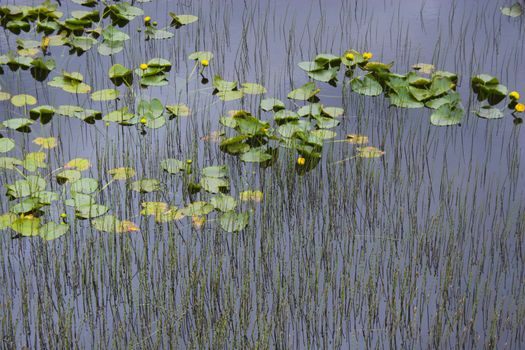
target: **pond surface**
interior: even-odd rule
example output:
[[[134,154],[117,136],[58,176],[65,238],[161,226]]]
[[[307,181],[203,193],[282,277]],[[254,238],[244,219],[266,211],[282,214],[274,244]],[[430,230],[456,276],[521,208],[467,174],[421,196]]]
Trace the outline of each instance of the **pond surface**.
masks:
[[[29,70],[2,68],[0,92],[35,96],[37,104],[17,107],[8,100],[0,101],[0,121],[29,116],[29,110],[42,105],[58,106],[71,105],[101,111],[101,117],[126,106],[138,118],[132,125],[96,119],[91,123],[56,113],[49,123],[33,122],[30,134],[2,127],[0,134],[15,141],[16,147],[0,155],[22,160],[15,169],[0,168],[2,186],[38,173],[58,198],[45,207],[25,211],[13,206],[23,200],[2,194],[0,250],[0,333],[3,348],[391,348],[480,348],[515,349],[525,347],[525,176],[524,130],[504,100],[495,106],[503,112],[503,119],[482,119],[474,113],[488,103],[479,101],[470,84],[473,76],[488,73],[509,89],[525,95],[524,18],[504,16],[499,8],[513,4],[501,1],[376,0],[372,1],[289,0],[159,1],[132,4],[144,12],[119,29],[129,36],[120,52],[104,56],[97,51],[102,39],[83,55],[69,54],[69,46],[49,46],[45,59],[54,59],[57,65],[41,83],[33,78]],[[311,81],[298,64],[328,53],[341,57],[351,50],[373,53],[373,61],[394,62],[390,71],[404,75],[420,62],[459,76],[450,93],[459,92],[464,112],[460,122],[449,126],[433,126],[430,108],[400,108],[391,105],[392,96],[364,96],[353,91],[342,64],[335,86],[315,80],[321,105],[342,108],[334,138],[324,140],[315,157],[301,147],[280,147],[270,162],[245,162],[241,156],[222,151],[220,143],[237,134],[220,119],[242,109],[269,124],[262,138],[281,137],[273,112],[260,109],[261,99],[277,98],[292,112],[311,102],[287,98],[289,92]],[[63,72],[80,72],[92,91],[119,89],[119,100],[93,101],[88,93],[71,93],[47,84]],[[168,116],[160,128],[151,127],[158,121],[138,122],[140,101],[158,99],[162,105],[186,105],[190,115]],[[242,98],[224,102],[214,92],[215,74],[227,81],[259,83],[268,90],[263,94],[244,94]],[[140,87],[141,64],[160,57],[172,63],[165,86]],[[17,213],[13,220],[52,222],[69,226],[58,238],[13,229],[6,213]],[[75,157],[88,161],[90,166],[69,165],[97,183],[93,192],[71,179],[60,185],[55,178]],[[32,24],[31,30],[17,35],[6,29],[0,33],[0,56],[17,50],[17,39],[43,40]],[[114,86],[107,73],[115,63],[133,70],[133,84]],[[70,204],[87,193],[109,210],[99,216]],[[169,39],[145,40],[144,15],[174,35]],[[87,8],[68,0],[60,1],[64,20],[75,10],[104,11],[104,5]],[[174,29],[169,12],[198,16],[198,21]],[[45,152],[45,165],[32,171],[27,152]],[[187,57],[198,50],[214,53],[207,66]],[[227,165],[226,176],[206,176],[202,168]],[[118,180],[109,170],[122,167],[133,168],[134,175]],[[33,142],[37,137],[55,137],[57,147],[40,147]],[[169,158],[179,160],[177,171],[165,171],[162,161]],[[367,136],[367,144],[347,143],[347,134]],[[246,200],[244,191],[262,191],[262,197]],[[108,28],[112,19],[104,18],[90,26]],[[219,209],[227,200],[237,203],[233,211]],[[213,203],[209,213],[191,203]],[[107,225],[99,219],[110,215],[119,219]],[[166,203],[167,209],[156,204],[148,212],[146,202]],[[374,146],[368,158],[358,147]],[[152,178],[156,184],[135,181]],[[21,2],[4,0],[0,6]],[[41,3],[24,1],[34,7]]]

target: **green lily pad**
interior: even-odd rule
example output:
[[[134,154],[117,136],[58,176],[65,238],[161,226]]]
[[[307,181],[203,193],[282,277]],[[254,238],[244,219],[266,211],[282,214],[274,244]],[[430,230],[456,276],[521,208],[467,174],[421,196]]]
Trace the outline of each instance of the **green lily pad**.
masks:
[[[69,226],[69,225],[64,223],[58,224],[54,222],[48,222],[40,227],[39,234],[44,240],[48,241],[53,240],[62,236],[68,232],[70,227]]]
[[[464,112],[461,106],[453,106],[449,104],[445,104],[440,107],[433,112],[431,116],[431,124],[438,126],[447,126],[459,124],[461,122]]]
[[[92,178],[81,178],[71,184],[71,192],[73,193],[90,194],[94,192],[98,189],[99,185],[98,181],[96,179]]]
[[[37,103],[37,101],[35,97],[27,94],[18,94],[20,95],[15,95],[11,97],[11,102],[14,106],[21,107],[27,105],[33,105]]]
[[[281,101],[277,99],[273,98],[268,98],[270,99],[263,99],[260,104],[261,109],[265,111],[277,111],[283,109],[285,109],[285,104]]]
[[[119,97],[120,93],[118,90],[114,89],[106,89],[102,90],[96,91],[91,94],[91,99],[94,101],[111,101],[116,99]]]
[[[500,10],[504,16],[505,15],[511,17],[518,17],[522,15],[522,6],[520,3],[516,3],[509,7],[504,7],[500,8]]]
[[[108,172],[112,177],[115,180],[120,180],[120,181],[129,179],[133,177],[136,173],[134,169],[133,168],[125,167],[120,167],[118,168],[110,169]]]
[[[210,199],[210,204],[212,205],[218,210],[222,212],[226,212],[231,211],[235,209],[237,205],[237,203],[236,199],[228,195],[220,194],[216,196],[215,196]]]
[[[267,91],[265,87],[259,84],[253,83],[243,83],[242,86],[241,91],[246,94],[251,94],[256,95],[261,94],[265,94]]]
[[[0,153],[5,153],[11,151],[15,146],[16,145],[13,139],[7,138],[0,138]]]
[[[171,174],[176,174],[182,171],[187,171],[188,167],[187,163],[176,159],[170,158],[166,159],[165,159],[160,162],[160,167],[165,171]]]
[[[240,159],[244,162],[252,162],[259,163],[267,161],[271,159],[272,159],[272,155],[267,152],[267,149],[263,148],[253,148],[248,151],[244,153],[240,156]]]
[[[181,210],[181,213],[186,216],[197,216],[206,215],[210,213],[210,212],[214,210],[214,206],[206,202],[202,201],[197,201],[192,203],[191,203]]]
[[[191,112],[188,106],[184,104],[178,104],[176,105],[168,105],[166,106],[166,110],[172,115],[176,117],[185,117],[189,116]]]
[[[219,223],[222,229],[226,231],[231,233],[240,231],[245,228],[248,224],[250,218],[250,214],[248,212],[244,213],[237,213],[233,211],[222,213],[219,218]]]
[[[142,179],[131,183],[131,189],[137,192],[146,193],[152,192],[160,190],[160,184],[159,180],[153,179]]]
[[[500,109],[494,107],[488,106],[484,106],[479,109],[475,111],[476,115],[480,117],[480,118],[489,119],[499,119],[504,117],[504,115]]]
[[[20,218],[14,221],[11,225],[11,229],[23,236],[35,236],[39,234],[40,224],[40,218],[32,217],[27,218]]]
[[[85,219],[89,219],[98,217],[104,215],[109,209],[109,208],[103,205],[97,204],[93,204],[89,203],[91,204],[86,204],[78,206],[75,207],[75,213],[78,218]]]
[[[363,77],[357,77],[351,80],[352,91],[363,95],[370,96],[377,96],[381,94],[383,90],[381,85],[370,75],[366,75]]]
[[[309,82],[299,88],[294,90],[289,93],[287,97],[290,99],[301,100],[308,100],[320,92],[320,91],[319,87],[318,89],[315,84],[311,82]]]

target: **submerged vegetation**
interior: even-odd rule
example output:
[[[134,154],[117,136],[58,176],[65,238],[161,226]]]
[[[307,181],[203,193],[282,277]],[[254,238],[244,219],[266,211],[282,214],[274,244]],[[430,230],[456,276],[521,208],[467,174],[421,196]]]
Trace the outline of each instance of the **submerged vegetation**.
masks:
[[[5,192],[0,210],[2,273],[0,329],[6,347],[109,347],[140,348],[173,347],[296,348],[474,347],[511,348],[525,345],[523,291],[523,206],[522,143],[523,83],[510,73],[465,50],[466,36],[455,30],[487,25],[464,7],[457,24],[455,4],[450,7],[450,23],[437,23],[436,47],[425,54],[410,52],[411,39],[400,36],[384,47],[363,24],[372,5],[342,3],[315,11],[317,30],[307,18],[305,35],[274,1],[255,2],[236,9],[237,21],[227,15],[234,3],[195,2],[185,6],[167,1],[114,1],[68,0],[65,6],[48,0],[38,5],[0,5],[1,47],[9,49],[0,53],[0,174]],[[500,7],[500,17],[519,38],[520,3]],[[325,20],[330,7],[340,7],[340,30],[332,32]],[[509,39],[504,52],[516,62],[524,61],[522,46]],[[458,57],[445,59],[441,39],[457,46]],[[403,32],[403,23],[394,18],[385,33]],[[271,42],[280,31],[289,36],[276,44],[285,48],[273,49]],[[512,115],[513,123],[498,120]]]

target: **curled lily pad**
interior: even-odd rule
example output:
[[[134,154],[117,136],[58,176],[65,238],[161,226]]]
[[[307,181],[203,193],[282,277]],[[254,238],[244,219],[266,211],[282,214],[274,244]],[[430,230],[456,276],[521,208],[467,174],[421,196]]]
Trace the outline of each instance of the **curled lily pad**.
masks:
[[[30,132],[30,130],[29,126],[33,124],[33,120],[32,120],[28,118],[14,118],[6,120],[2,123],[4,127],[16,130],[22,132]]]
[[[55,108],[51,106],[47,105],[43,105],[32,109],[29,112],[31,119],[36,120],[40,118],[40,121],[44,124],[48,123],[52,118],[55,113]]]
[[[117,86],[119,86],[123,84],[130,86],[132,84],[133,80],[133,74],[131,70],[127,68],[120,64],[114,64],[109,70],[108,74],[111,81]]]

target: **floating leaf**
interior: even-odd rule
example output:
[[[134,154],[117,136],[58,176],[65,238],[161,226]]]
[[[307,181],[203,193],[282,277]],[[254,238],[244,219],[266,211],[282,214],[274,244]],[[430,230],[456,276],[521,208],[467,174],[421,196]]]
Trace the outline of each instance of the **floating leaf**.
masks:
[[[141,203],[142,208],[143,208],[139,214],[147,216],[152,215],[157,216],[161,215],[167,211],[168,209],[168,204],[164,202],[145,202]]]
[[[188,164],[185,162],[176,159],[170,158],[161,161],[160,164],[161,168],[165,171],[171,174],[175,174],[188,169]]]
[[[19,217],[19,216],[13,213],[7,213],[0,215],[0,230],[2,230],[10,227],[14,221],[15,222]]]
[[[177,15],[177,14],[173,12],[169,12],[169,16],[173,19],[170,25],[177,28],[177,29],[185,25],[190,24],[197,21],[199,17],[192,15]]]
[[[217,210],[224,212],[226,212],[234,210],[237,205],[237,201],[232,197],[228,195],[220,194],[210,199],[210,204],[214,206]]]
[[[64,165],[64,168],[69,169],[76,169],[80,171],[84,171],[88,169],[91,166],[89,160],[82,158],[76,158],[71,160]]]
[[[191,60],[199,61],[206,60],[210,61],[214,56],[212,52],[206,51],[198,51],[193,53],[188,56],[188,59]]]
[[[369,74],[362,77],[357,77],[351,80],[351,85],[353,91],[362,95],[371,96],[377,96],[381,94],[383,90],[380,84]]]
[[[239,197],[241,201],[248,201],[261,202],[263,198],[263,192],[261,191],[252,191],[248,190],[250,191],[244,191],[239,194]]]
[[[5,101],[10,99],[11,97],[11,95],[9,93],[0,91],[0,101]]]
[[[14,221],[11,225],[11,229],[23,236],[35,236],[39,234],[40,224],[40,219],[32,216],[25,216],[27,217],[20,218]]]
[[[109,209],[109,208],[103,205],[97,204],[87,204],[75,207],[75,210],[76,216],[82,219],[89,219],[98,217],[104,215]]]
[[[94,101],[109,101],[114,100],[118,98],[120,93],[118,90],[114,89],[106,89],[102,90],[96,91],[91,94],[91,99]]]
[[[447,126],[459,124],[461,121],[464,113],[463,109],[459,106],[454,106],[450,104],[445,104],[440,107],[432,113],[431,118],[431,124],[439,126]]]
[[[43,138],[44,137],[39,137],[33,140],[33,142],[37,145],[38,145],[45,149],[49,149],[53,148],[57,146],[57,139],[53,137]]]
[[[419,63],[414,65],[411,68],[425,74],[431,74],[434,72],[435,68],[435,66],[431,64],[423,63]]]
[[[15,147],[15,143],[13,139],[7,138],[0,138],[0,153],[4,153],[8,152],[14,148]]]
[[[260,104],[261,109],[265,111],[270,111],[272,110],[277,111],[283,109],[285,109],[285,104],[281,101],[277,99],[273,98],[268,98],[270,99],[263,99]]]
[[[382,156],[385,152],[375,147],[371,146],[366,146],[368,147],[360,147],[355,149],[358,151],[357,157],[366,158],[377,158]]]
[[[138,192],[145,193],[156,191],[160,190],[160,184],[159,180],[153,179],[142,179],[131,183],[131,189]]]
[[[290,99],[301,100],[308,100],[320,92],[320,89],[316,87],[315,83],[309,82],[299,88],[292,91],[288,94],[288,98]]]
[[[504,115],[500,109],[494,107],[488,106],[484,106],[479,109],[475,111],[476,115],[482,118],[487,119],[499,119],[504,117]]]
[[[133,168],[125,167],[120,167],[118,168],[111,169],[107,172],[111,175],[114,180],[126,180],[133,177],[136,173],[134,169]]]
[[[215,178],[228,177],[229,175],[229,170],[227,166],[211,166],[201,169],[201,174],[206,177],[217,177]]]
[[[211,212],[214,208],[213,205],[203,201],[198,201],[191,203],[181,210],[181,213],[185,215],[186,216],[199,216],[206,215]]]
[[[233,211],[229,211],[220,215],[219,219],[219,223],[222,229],[228,232],[236,232],[240,231],[246,227],[249,221],[250,216],[249,213],[237,213]]]
[[[254,94],[254,95],[267,93],[267,91],[265,87],[259,84],[253,83],[243,83],[242,86],[241,91],[246,94]]]
[[[354,134],[348,134],[346,137],[346,141],[352,144],[364,144],[368,143],[368,137],[364,135]]]
[[[59,172],[56,176],[57,182],[62,185],[68,182],[71,183],[76,181],[80,179],[81,177],[81,172],[77,170],[65,170],[61,172]]]
[[[268,153],[266,149],[264,148],[253,148],[248,151],[244,153],[240,156],[240,159],[244,162],[254,162],[259,163],[267,161],[271,159],[272,159],[272,155]]]
[[[91,221],[92,225],[98,230],[103,232],[112,233],[127,233],[132,232],[139,231],[139,228],[133,222],[124,220],[124,221],[119,220],[119,219],[112,215],[104,215],[106,216],[99,217]]]
[[[73,182],[71,185],[71,192],[73,193],[90,194],[95,192],[98,188],[99,184],[97,180],[93,178],[82,178]]]
[[[516,3],[509,7],[504,7],[500,8],[500,10],[504,16],[505,15],[511,17],[517,17],[521,16],[522,12],[522,7],[520,3]]]
[[[205,177],[201,178],[200,183],[204,189],[208,192],[213,193],[217,193],[227,191],[229,188],[229,181],[223,178],[209,177]]]
[[[21,107],[27,105],[33,105],[37,103],[37,102],[36,98],[30,95],[24,94],[20,94],[11,97],[11,102],[14,106]]]
[[[39,231],[39,235],[45,240],[48,241],[53,240],[62,236],[68,232],[69,230],[69,225],[64,223],[58,224],[54,222],[49,222],[43,225],[42,225]]]
[[[166,110],[171,114],[176,117],[185,117],[189,116],[191,112],[188,106],[184,104],[179,104],[175,105],[166,105]]]

